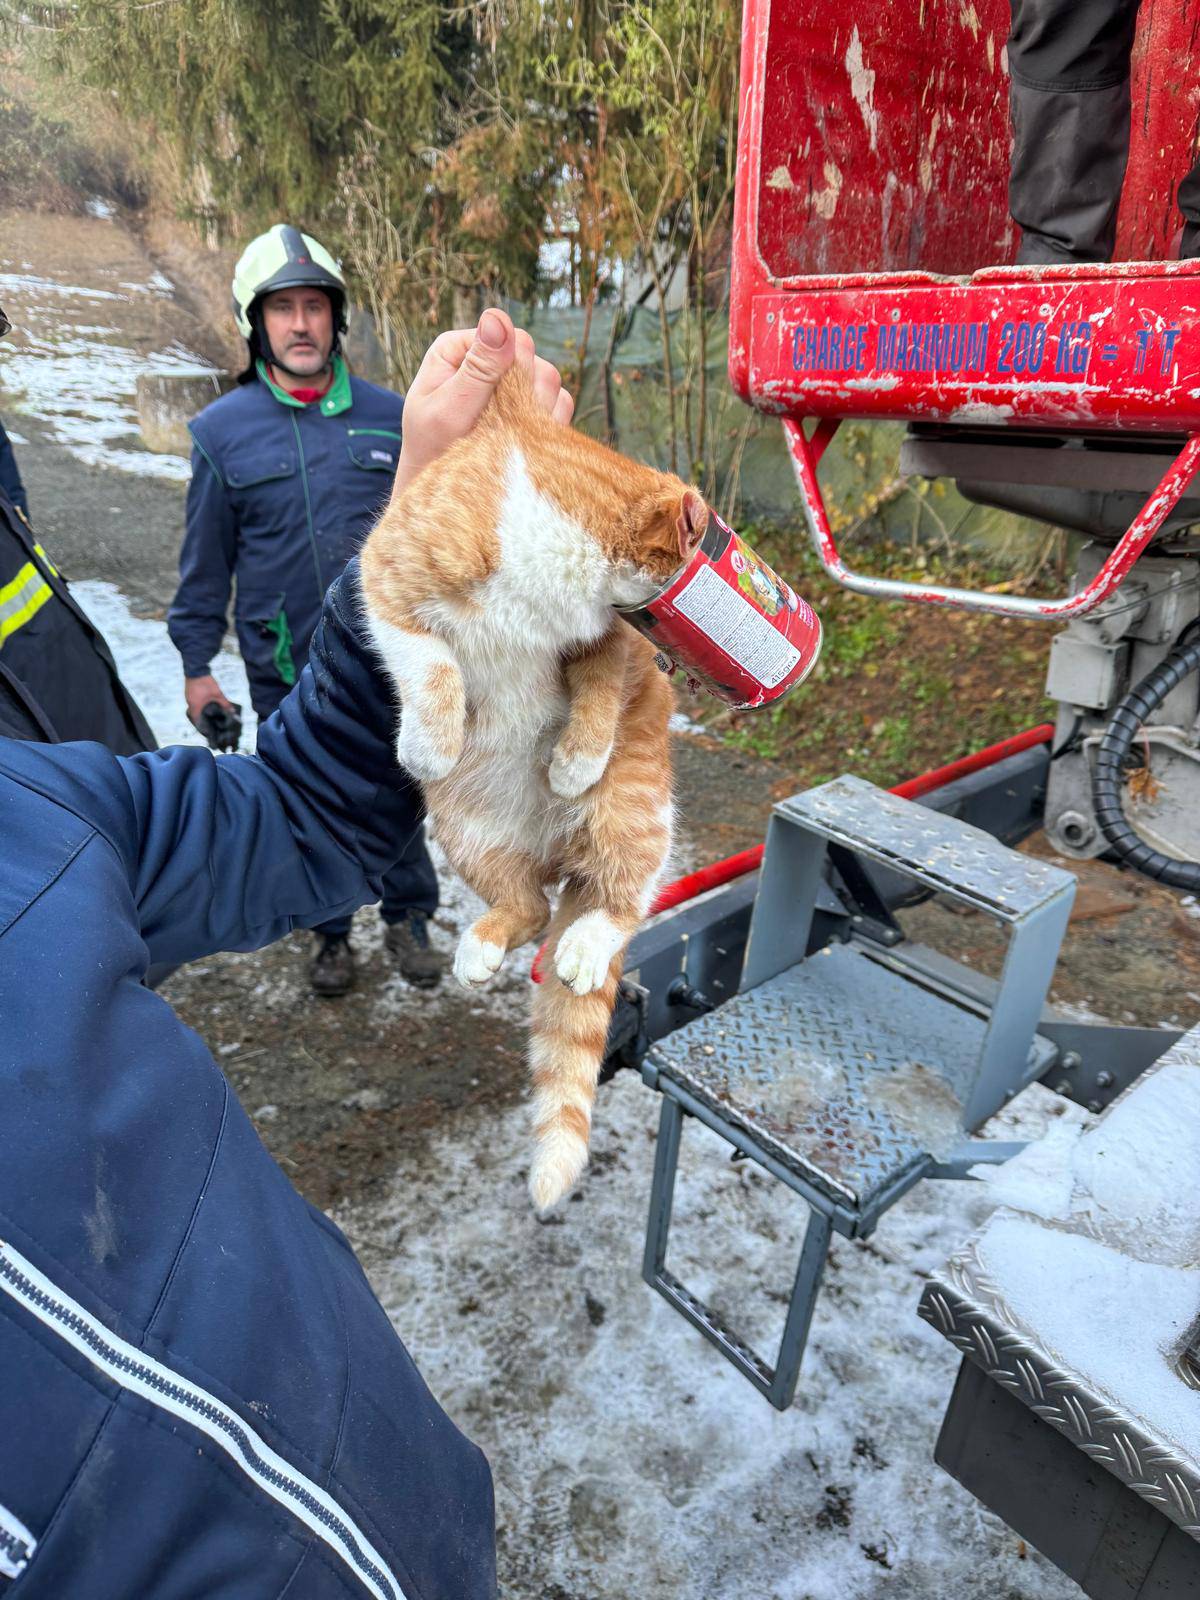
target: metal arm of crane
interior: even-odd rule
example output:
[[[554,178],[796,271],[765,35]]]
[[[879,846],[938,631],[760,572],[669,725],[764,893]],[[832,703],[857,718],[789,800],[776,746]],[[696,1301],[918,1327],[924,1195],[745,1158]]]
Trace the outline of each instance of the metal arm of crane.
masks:
[[[818,481],[817,466],[824,451],[836,432],[840,419],[821,420],[810,437],[799,422],[784,418],[783,427],[813,543],[824,568],[837,583],[853,591],[875,597],[947,606],[1032,620],[1067,620],[1091,612],[1118,588],[1200,470],[1200,434],[1192,434],[1094,578],[1075,594],[1052,599],[1005,595],[870,576],[848,568],[838,549]]]

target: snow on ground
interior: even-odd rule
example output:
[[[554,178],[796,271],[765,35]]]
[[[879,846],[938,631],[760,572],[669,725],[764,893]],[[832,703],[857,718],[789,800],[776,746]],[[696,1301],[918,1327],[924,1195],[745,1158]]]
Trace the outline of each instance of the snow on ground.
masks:
[[[524,1190],[530,1137],[523,1107],[485,1122],[477,1111],[451,1115],[432,1145],[401,1156],[389,1201],[339,1214],[398,1330],[449,1412],[487,1450],[496,1477],[502,1592],[526,1600],[943,1600],[1068,1600],[1080,1592],[933,1465],[932,1450],[958,1362],[954,1350],[915,1315],[922,1279],[986,1218],[995,1200],[982,1184],[924,1184],[897,1205],[866,1245],[835,1239],[794,1408],[778,1415],[639,1276],[659,1099],[628,1072],[600,1092],[592,1164],[576,1196],[546,1223],[536,1220]],[[670,1266],[769,1357],[775,1352],[804,1221],[801,1203],[749,1163],[732,1164],[720,1140],[689,1123],[679,1174]],[[181,668],[162,622],[136,616],[113,584],[84,580],[71,591],[108,640],[121,672],[162,743],[202,742],[183,716]],[[1036,1087],[998,1121],[996,1136],[1037,1136],[1083,1115]],[[523,955],[471,1003],[522,1027],[529,997]],[[449,954],[480,904],[438,861],[444,896],[433,940]],[[213,665],[218,680],[248,717],[245,747],[253,748],[254,725],[240,659],[226,650]],[[438,1003],[389,976],[374,1003],[382,1019]],[[373,914],[355,923],[363,955],[382,932]]]
[[[107,641],[120,675],[148,721],[159,743],[204,745],[203,736],[186,720],[182,668],[164,622],[134,615],[125,596],[111,583],[101,580],[82,580],[71,583],[71,595]],[[243,730],[242,749],[253,750],[258,725],[250,701],[244,666],[237,652],[224,647],[213,662],[212,672],[228,697],[242,707]]]
[[[993,1201],[982,1184],[923,1184],[892,1210],[866,1245],[836,1239],[793,1409],[777,1414],[639,1275],[659,1099],[630,1073],[600,1090],[592,1163],[576,1196],[546,1223],[536,1220],[524,1190],[530,1137],[522,1108],[488,1122],[460,1115],[427,1151],[402,1159],[388,1203],[343,1211],[338,1220],[367,1251],[372,1282],[435,1393],[488,1454],[496,1478],[502,1593],[559,1600],[866,1600],[878,1596],[965,1600],[1066,1600],[1080,1592],[933,1465],[932,1451],[959,1357],[915,1314],[922,1281],[987,1214]],[[769,1358],[779,1336],[805,1216],[800,1201],[691,1122],[684,1136],[669,1263],[682,1280],[721,1310]],[[1084,1114],[1035,1087],[990,1130],[1001,1136],[1039,1136],[1058,1114],[1080,1120]]]
[[[63,283],[30,270],[29,263],[7,257],[0,243],[0,302],[8,306],[17,324],[3,351],[3,388],[13,396],[18,409],[47,423],[55,439],[88,466],[105,466],[140,476],[185,482],[191,470],[186,456],[152,453],[142,444],[136,404],[137,380],[142,374],[161,373],[196,376],[213,373],[212,365],[173,339],[162,348],[146,348],[155,341],[153,328],[141,317],[143,332],[131,342],[112,321],[125,325],[129,302],[172,301],[175,289],[162,273],[152,269],[141,282],[119,277],[120,268],[107,261],[92,263],[90,276],[110,285]],[[111,222],[112,211],[102,199],[87,203],[91,217]]]
[[[682,711],[676,710],[669,719],[670,730],[675,733],[682,733],[696,735],[706,735],[708,731],[703,725]]]

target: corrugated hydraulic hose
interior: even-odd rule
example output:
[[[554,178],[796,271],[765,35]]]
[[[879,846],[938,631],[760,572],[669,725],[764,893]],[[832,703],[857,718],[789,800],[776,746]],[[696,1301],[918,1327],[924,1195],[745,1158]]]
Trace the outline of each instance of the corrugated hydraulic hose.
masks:
[[[1115,852],[1137,870],[1168,885],[1200,893],[1200,863],[1177,860],[1153,848],[1135,832],[1124,815],[1121,793],[1126,761],[1137,734],[1152,713],[1186,676],[1200,668],[1200,639],[1177,647],[1124,697],[1115,710],[1099,747],[1092,779],[1092,797],[1096,821]]]

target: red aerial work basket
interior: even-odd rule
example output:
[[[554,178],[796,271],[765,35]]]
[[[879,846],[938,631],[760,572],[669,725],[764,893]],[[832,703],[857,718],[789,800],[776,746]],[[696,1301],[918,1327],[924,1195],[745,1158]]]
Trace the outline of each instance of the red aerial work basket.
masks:
[[[1200,262],[1171,261],[1181,226],[1174,191],[1195,157],[1200,91],[1200,0],[1143,0],[1134,64],[1132,144],[1118,224],[1117,263],[1074,267],[1012,266],[1018,236],[1006,209],[1010,145],[1006,53],[1009,0],[921,0],[866,6],[851,0],[745,0],[729,366],[733,387],[751,406],[781,416],[814,542],[829,574],[859,592],[1045,618],[1081,615],[1110,595],[1170,514],[1200,467]],[[816,473],[820,457],[841,420],[849,417],[943,424],[979,430],[1177,436],[1180,448],[1094,580],[1073,595],[1050,602],[874,579],[846,568],[831,530]]]

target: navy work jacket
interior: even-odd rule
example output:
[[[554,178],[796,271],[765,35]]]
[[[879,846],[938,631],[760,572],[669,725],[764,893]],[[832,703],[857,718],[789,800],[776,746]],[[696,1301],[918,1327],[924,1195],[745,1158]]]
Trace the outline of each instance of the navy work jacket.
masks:
[[[300,684],[261,730],[256,757],[182,747],[118,758],[98,744],[41,745],[0,738],[0,1128],[0,1596],[11,1583],[15,1600],[280,1600],[486,1600],[495,1594],[493,1503],[488,1464],[440,1410],[394,1332],[341,1232],[299,1195],[269,1155],[204,1044],[141,979],[149,965],[256,947],[379,897],[379,880],[417,816],[415,790],[393,761],[395,708],[358,629],[358,563],[333,587]]]
[[[0,488],[0,733],[38,740],[96,739],[122,755],[155,748],[155,738],[118,674],[105,641],[78,606],[57,568]],[[0,872],[4,861],[3,836],[0,832]]]
[[[326,590],[357,551],[388,499],[400,452],[402,400],[397,394],[351,376],[338,356],[332,388],[322,400],[303,405],[269,382],[261,362],[260,376],[208,405],[189,425],[194,447],[178,588],[167,622],[187,676],[205,676],[224,636],[231,587],[236,577],[235,627],[255,709],[261,717],[272,712],[302,669]]]

